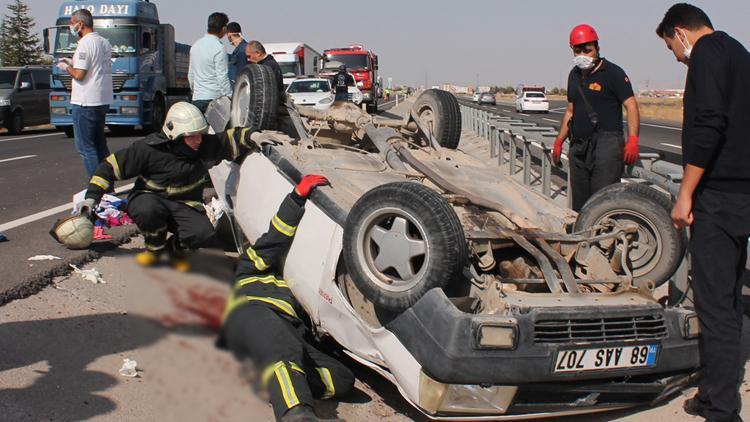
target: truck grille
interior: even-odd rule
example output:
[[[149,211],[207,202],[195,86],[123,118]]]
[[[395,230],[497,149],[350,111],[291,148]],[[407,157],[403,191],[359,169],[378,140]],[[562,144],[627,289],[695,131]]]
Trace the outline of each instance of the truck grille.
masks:
[[[597,318],[589,319],[541,319],[536,321],[535,326],[534,343],[564,343],[645,340],[661,339],[667,336],[667,329],[663,314],[653,314],[651,315]]]
[[[122,91],[124,83],[128,80],[131,79],[131,75],[127,74],[112,74],[113,87],[113,91],[118,92]],[[72,76],[65,74],[67,75],[60,75],[54,76],[63,84],[66,91],[72,91]]]

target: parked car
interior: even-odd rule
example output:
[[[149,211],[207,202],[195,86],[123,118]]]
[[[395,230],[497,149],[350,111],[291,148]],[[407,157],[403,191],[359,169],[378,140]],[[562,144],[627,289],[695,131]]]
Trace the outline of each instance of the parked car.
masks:
[[[472,97],[472,102],[478,103],[480,97],[482,93],[478,92],[474,92],[473,96]]]
[[[549,102],[546,96],[543,92],[531,91],[526,91],[516,98],[516,112],[526,112],[533,111],[545,113],[549,113]]]
[[[447,91],[424,90],[403,120],[371,116],[350,103],[336,103],[326,113],[310,108],[289,108],[286,133],[263,131],[252,136],[263,147],[239,163],[225,163],[210,170],[219,197],[232,206],[231,216],[251,242],[264,232],[283,197],[305,173],[324,174],[332,184],[314,191],[282,269],[289,286],[310,317],[316,334],[337,341],[347,355],[393,382],[407,401],[432,419],[480,419],[568,415],[621,408],[663,400],[691,381],[699,365],[697,315],[688,309],[664,306],[656,298],[653,287],[667,281],[682,260],[686,238],[670,225],[668,196],[635,182],[608,188],[578,214],[489,167],[463,150],[483,149],[484,144],[458,149],[462,122],[457,100]],[[236,92],[231,113],[221,112],[215,116],[246,114],[238,123],[263,128],[277,108],[252,103],[245,114],[249,100],[274,97]],[[333,130],[310,133],[304,128],[324,122]],[[214,130],[226,128],[228,122],[208,116]],[[274,89],[270,84],[252,89]]]
[[[496,99],[495,95],[488,92],[485,92],[480,95],[478,101],[477,99],[477,103],[480,105],[485,104],[496,105]]]
[[[0,74],[0,122],[11,134],[19,134],[25,127],[46,124],[50,123],[49,100],[49,95],[51,91],[51,68],[44,66],[26,66],[22,67],[0,67]]]
[[[329,80],[320,78],[300,78],[292,81],[289,85],[286,91],[294,104],[298,107],[312,107],[316,109],[325,111],[333,104],[334,98]]]

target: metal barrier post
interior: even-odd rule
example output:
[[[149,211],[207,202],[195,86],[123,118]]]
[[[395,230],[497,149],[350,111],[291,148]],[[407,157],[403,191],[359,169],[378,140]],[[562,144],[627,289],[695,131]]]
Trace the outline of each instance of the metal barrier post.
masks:
[[[496,138],[496,127],[493,123],[490,126],[490,158],[494,158],[496,156],[497,152],[497,147],[495,142]]]
[[[530,148],[531,142],[524,137],[523,140],[523,183],[526,185],[530,185],[531,181],[531,153]]]
[[[508,176],[514,176],[516,169],[516,160],[517,148],[515,136],[512,132],[510,132],[509,141],[509,149],[510,147],[509,156],[509,167]]]
[[[551,195],[551,163],[549,153],[550,151],[545,143],[542,147],[542,194],[548,197]]]
[[[493,142],[496,146],[497,158],[498,158],[497,163],[500,168],[503,164],[505,151],[501,138],[502,132],[498,130],[495,134],[495,137],[493,137]]]

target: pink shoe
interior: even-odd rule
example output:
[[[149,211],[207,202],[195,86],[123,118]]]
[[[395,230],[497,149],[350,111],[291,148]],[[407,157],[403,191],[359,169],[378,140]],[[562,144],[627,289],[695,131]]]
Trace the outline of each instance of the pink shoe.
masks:
[[[110,235],[108,235],[104,233],[104,227],[100,226],[95,226],[94,229],[94,234],[93,239],[96,240],[105,240],[110,239],[113,237]]]

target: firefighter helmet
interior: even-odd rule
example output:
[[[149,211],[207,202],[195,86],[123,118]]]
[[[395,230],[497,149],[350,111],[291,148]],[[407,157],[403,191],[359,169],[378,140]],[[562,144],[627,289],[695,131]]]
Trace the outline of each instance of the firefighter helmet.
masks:
[[[93,239],[94,226],[90,218],[88,213],[84,212],[79,214],[57,221],[50,232],[53,238],[70,249],[85,249],[92,243]]]
[[[592,26],[585,24],[581,24],[573,28],[570,34],[570,46],[585,44],[599,40],[598,34]]]
[[[171,140],[177,139],[185,135],[200,133],[206,133],[208,126],[206,118],[197,107],[192,104],[185,102],[178,102],[171,107],[168,112],[163,127],[163,131],[167,138]]]

